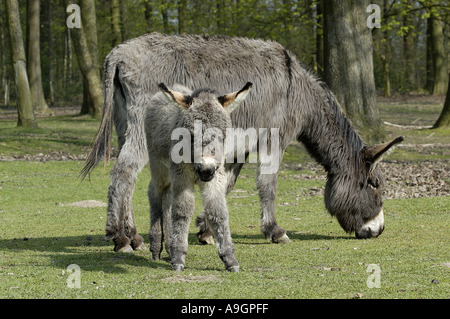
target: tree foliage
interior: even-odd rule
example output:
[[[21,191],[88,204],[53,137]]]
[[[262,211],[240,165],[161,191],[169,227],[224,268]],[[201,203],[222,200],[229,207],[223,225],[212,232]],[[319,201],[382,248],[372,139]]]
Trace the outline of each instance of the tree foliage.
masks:
[[[169,34],[190,33],[218,34],[255,38],[270,39],[280,43],[296,54],[299,60],[319,74],[323,75],[323,6],[329,6],[330,2],[321,0],[115,0],[95,0],[97,35],[98,39],[96,63],[101,69],[105,57],[116,44],[148,32],[158,31]],[[376,89],[379,94],[393,94],[413,92],[423,93],[444,92],[433,89],[438,82],[441,88],[449,71],[443,72],[448,66],[448,57],[440,55],[444,60],[436,58],[436,45],[430,40],[433,20],[441,27],[441,36],[438,44],[442,46],[444,55],[449,55],[450,25],[449,21],[450,5],[447,0],[372,0],[382,8],[381,29],[372,29],[373,45],[373,63]],[[66,24],[66,0],[40,0],[40,42],[43,91],[48,104],[51,96],[56,105],[80,104],[83,99],[83,78]],[[11,59],[5,12],[3,4],[0,14],[2,22],[0,27],[4,45],[0,48],[2,66],[0,70],[2,79],[12,84],[14,76]],[[19,5],[22,29],[26,30],[26,0],[16,0]],[[5,84],[0,89],[0,104],[4,104]],[[15,90],[10,90],[10,99],[13,105],[17,99]],[[442,79],[436,76],[443,75]]]

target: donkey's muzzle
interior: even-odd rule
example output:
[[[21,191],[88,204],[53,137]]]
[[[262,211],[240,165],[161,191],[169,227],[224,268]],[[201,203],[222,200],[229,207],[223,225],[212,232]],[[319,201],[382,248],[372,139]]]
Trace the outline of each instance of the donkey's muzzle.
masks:
[[[361,227],[361,229],[355,232],[355,234],[358,239],[362,239],[375,238],[377,237],[383,232],[384,228],[384,217],[383,210],[381,209],[378,215],[368,222]]]

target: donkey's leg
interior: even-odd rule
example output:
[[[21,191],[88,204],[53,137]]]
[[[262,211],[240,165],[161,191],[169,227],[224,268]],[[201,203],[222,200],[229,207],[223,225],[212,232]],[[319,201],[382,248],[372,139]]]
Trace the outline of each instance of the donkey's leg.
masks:
[[[124,217],[125,231],[126,236],[131,239],[131,246],[133,250],[147,250],[143,238],[138,234],[134,219],[134,211],[132,205],[132,199],[133,191],[131,191],[126,198],[126,205],[124,205],[124,212],[126,213]],[[136,181],[135,179],[134,183],[135,185]]]
[[[207,222],[213,230],[214,236],[218,244],[218,252],[220,257],[224,263],[227,270],[233,272],[239,272],[239,264],[234,255],[235,249],[232,240],[229,225],[229,221],[227,205],[225,197],[225,176],[221,176],[217,173],[213,181],[206,183],[201,183],[200,186],[202,194],[205,215]]]
[[[205,218],[204,211],[196,217],[196,226],[199,227],[199,232],[197,233],[197,237],[200,243],[213,245],[214,241],[212,235],[213,233],[211,228],[208,224]],[[228,195],[234,187],[242,167],[245,163],[234,163],[230,164],[226,164],[225,169],[226,167],[227,181],[226,195]]]
[[[185,262],[188,246],[188,237],[189,225],[195,208],[194,185],[190,178],[189,178],[180,174],[178,176],[174,176],[171,180],[173,196],[172,207],[172,231],[170,247],[170,253],[172,268],[176,271],[180,271],[184,269]]]
[[[290,239],[286,234],[285,230],[277,225],[275,218],[275,202],[277,187],[277,181],[278,175],[277,173],[269,174],[261,174],[261,169],[258,169],[258,174],[256,180],[256,184],[259,194],[261,206],[261,230],[267,238],[271,240],[274,243],[290,243]]]
[[[129,252],[133,249],[140,249],[144,247],[142,236],[138,235],[134,221],[132,207],[132,197],[136,181],[137,175],[148,160],[145,137],[143,130],[143,117],[142,113],[143,107],[139,107],[135,105],[130,105],[127,116],[127,138],[121,146],[119,155],[115,164],[111,172],[111,182],[109,188],[108,199],[108,205],[106,227],[106,237],[114,241],[116,252]]]
[[[136,226],[134,222],[132,204],[132,197],[137,175],[139,171],[136,167],[131,167],[123,163],[118,159],[111,173],[111,183],[109,189],[109,193],[108,210],[106,226],[106,237],[113,240],[115,245],[114,251],[119,252],[129,252],[133,250],[142,249],[144,244],[141,236],[137,234]]]
[[[132,174],[128,168],[128,170],[121,167],[123,164],[118,161],[114,166],[110,174],[111,176],[111,182],[109,187],[107,216],[106,227],[106,239],[112,239],[115,245],[114,251],[119,252],[132,252],[131,241],[125,234],[125,226],[124,221],[125,217],[123,209],[126,204],[127,198],[127,194],[134,185],[132,185],[135,181]]]

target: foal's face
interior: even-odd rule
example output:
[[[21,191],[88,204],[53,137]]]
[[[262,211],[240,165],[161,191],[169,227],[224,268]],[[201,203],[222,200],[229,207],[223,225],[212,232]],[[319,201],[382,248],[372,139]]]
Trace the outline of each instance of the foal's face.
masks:
[[[192,167],[198,178],[203,182],[209,182],[214,178],[217,171],[225,163],[225,155],[223,149],[223,142],[225,138],[227,128],[231,127],[231,120],[228,112],[225,111],[223,107],[219,102],[216,96],[208,92],[203,92],[193,99],[191,107],[184,113],[184,127],[188,129],[191,133]]]
[[[191,161],[193,170],[202,182],[207,182],[213,179],[217,171],[224,163],[224,158],[223,143],[227,128],[231,127],[231,121],[230,114],[240,105],[247,95],[252,85],[249,81],[241,90],[221,96],[217,96],[213,90],[207,89],[196,90],[192,95],[187,95],[168,89],[164,84],[160,83],[160,88],[169,100],[182,111],[183,117],[181,125],[189,131],[191,136],[191,153],[192,157]]]

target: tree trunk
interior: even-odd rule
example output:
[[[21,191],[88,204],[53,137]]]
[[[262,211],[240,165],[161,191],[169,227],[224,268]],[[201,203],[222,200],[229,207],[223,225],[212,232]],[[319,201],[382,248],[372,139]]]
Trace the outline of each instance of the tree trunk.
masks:
[[[163,22],[163,27],[164,33],[169,34],[170,32],[169,24],[168,7],[169,4],[167,0],[162,0],[161,3],[161,11]]]
[[[128,39],[129,35],[128,24],[128,9],[129,1],[127,0],[119,0],[120,4],[120,27],[122,39],[122,42]]]
[[[186,23],[185,18],[186,5],[186,0],[178,0],[177,2],[178,20],[178,34],[181,34],[185,32],[185,27]]]
[[[8,82],[6,64],[6,54],[5,49],[6,45],[5,43],[4,24],[2,19],[0,19],[0,39],[1,61],[0,59],[1,67],[1,80],[0,85],[3,90],[4,104],[7,108],[9,105],[9,93]],[[0,0],[0,16],[2,15],[2,11],[3,7],[2,4],[2,0]]]
[[[433,91],[433,95],[442,95],[446,93],[448,79],[447,54],[444,47],[444,41],[443,26],[441,21],[436,15],[432,13],[431,18],[431,40],[432,44],[433,66],[435,76],[434,81]]]
[[[64,93],[63,94],[65,100],[67,98],[66,93],[66,89],[69,79],[71,79],[72,61],[72,47],[71,34],[71,30],[70,28],[66,26],[65,39],[64,53],[63,70],[63,89]]]
[[[220,34],[224,34],[225,32],[225,5],[224,0],[216,0],[216,17],[217,33]]]
[[[154,29],[153,24],[153,18],[152,20],[153,13],[153,9],[152,4],[150,0],[145,0],[144,5],[145,9],[144,11],[144,15],[147,26],[147,33],[151,33],[153,30]]]
[[[391,86],[390,79],[389,62],[392,54],[391,45],[391,41],[389,35],[389,30],[385,29],[382,33],[383,38],[382,45],[382,53],[380,57],[381,58],[383,74],[383,82],[384,96],[389,97],[391,96]],[[386,14],[388,9],[388,0],[383,0],[383,14]]]
[[[85,33],[86,35],[88,50],[91,56],[93,66],[100,77],[100,67],[98,55],[98,47],[97,28],[95,19],[90,19],[87,17],[95,17],[96,15],[95,5],[83,5],[81,8],[82,22],[86,29],[90,31]],[[85,78],[83,81],[83,104],[80,113],[81,115],[90,113],[94,115],[96,111],[94,109],[94,102],[90,93],[89,92],[89,84]]]
[[[367,26],[366,22],[367,16],[366,11],[369,1],[329,0],[324,7],[324,73],[326,81],[342,106],[345,110],[347,115],[366,141],[372,143],[384,139],[385,134],[376,104],[376,93],[373,69],[373,47],[371,31]]]
[[[120,5],[119,0],[112,0],[111,3],[111,24],[113,36],[113,48],[121,43],[122,43],[122,35],[120,25],[121,25],[120,20],[121,22],[120,13]]]
[[[323,74],[323,49],[324,51],[323,44],[323,6],[324,4],[322,0],[317,2],[316,7],[316,27],[315,39],[316,43],[315,62],[314,69],[321,77]]]
[[[92,116],[97,118],[101,117],[104,102],[103,85],[100,77],[100,73],[96,57],[97,45],[96,26],[95,7],[94,0],[80,0],[81,6],[82,28],[71,28],[71,35],[79,66],[82,74],[88,85],[88,91],[89,99],[92,103]],[[74,2],[70,0],[66,0],[66,6]]]
[[[444,104],[444,106],[439,118],[438,119],[434,125],[433,128],[437,128],[448,127],[450,126],[450,74],[448,74],[448,85],[446,97]]]
[[[27,71],[29,79],[31,96],[32,96],[32,102],[33,108],[37,113],[50,114],[54,114],[49,108],[45,99],[42,84],[41,62],[40,57],[40,0],[27,0]]]
[[[413,27],[411,18],[411,14],[405,14],[403,17],[403,27],[408,29],[403,36],[403,71],[402,78],[404,82],[403,89],[405,92],[410,91],[416,89],[415,80],[415,53],[414,46]]]
[[[48,63],[47,67],[49,86],[49,94],[48,98],[50,103],[50,106],[54,106],[54,90],[53,86],[54,80],[54,71],[52,62],[53,60],[53,43],[52,39],[51,16],[52,18],[50,0],[45,0],[44,5],[45,27],[48,47],[47,50],[47,55]]]
[[[434,83],[434,78],[433,57],[432,41],[431,28],[431,19],[429,18],[427,19],[426,36],[426,80],[425,89],[430,93],[434,92],[433,91]]]
[[[14,0],[6,0],[6,10],[10,40],[10,44],[11,56],[15,73],[15,78],[18,101],[17,109],[18,111],[18,126],[29,127],[36,127],[38,126],[32,106],[32,101],[28,78],[26,70],[25,53],[19,12],[18,1]]]
[[[388,59],[386,54],[382,54],[380,57],[382,63],[383,75],[383,82],[384,96],[389,97],[391,96],[391,90],[389,72],[389,64]]]

